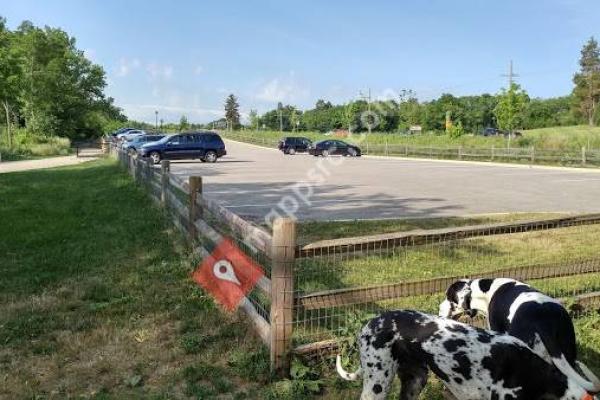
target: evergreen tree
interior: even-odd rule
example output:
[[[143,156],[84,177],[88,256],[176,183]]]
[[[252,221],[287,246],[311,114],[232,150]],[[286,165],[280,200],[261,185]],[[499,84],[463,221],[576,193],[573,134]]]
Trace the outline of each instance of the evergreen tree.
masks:
[[[190,127],[187,117],[184,115],[182,115],[180,119],[179,126],[179,130],[180,132],[189,129],[189,125]]]
[[[224,109],[225,107],[225,117],[227,121],[228,125],[228,129],[232,130],[234,129],[238,129],[240,125],[240,119],[238,99],[233,95],[235,94],[230,94],[226,99]]]
[[[600,49],[597,41],[592,36],[583,47],[581,51],[581,57],[579,62],[581,69],[573,78],[575,86],[573,91],[574,107],[575,113],[586,119],[587,123],[591,126],[595,126],[598,110],[598,104],[600,100]]]

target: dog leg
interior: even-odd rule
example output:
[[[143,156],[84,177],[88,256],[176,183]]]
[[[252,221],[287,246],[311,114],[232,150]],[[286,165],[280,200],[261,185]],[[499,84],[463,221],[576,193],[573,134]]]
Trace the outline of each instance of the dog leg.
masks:
[[[400,400],[417,400],[421,392],[427,383],[428,377],[428,370],[426,366],[422,366],[411,370],[399,371],[399,376],[401,383]]]
[[[370,353],[361,360],[363,371],[363,390],[361,396],[361,400],[381,400],[386,399],[389,392],[398,367],[397,362],[390,357],[385,351],[377,351]]]

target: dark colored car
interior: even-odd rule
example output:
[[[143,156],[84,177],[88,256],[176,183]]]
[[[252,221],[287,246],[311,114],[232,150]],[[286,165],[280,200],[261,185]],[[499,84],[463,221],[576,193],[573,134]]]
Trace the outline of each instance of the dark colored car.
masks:
[[[482,135],[487,137],[488,136],[493,136],[502,135],[503,133],[504,132],[496,128],[491,127],[487,127],[482,131]]]
[[[218,134],[210,132],[195,132],[193,133],[184,133],[165,137],[159,141],[146,144],[141,146],[139,154],[143,157],[149,157],[152,162],[156,164],[163,160],[194,159],[199,159],[203,162],[209,162],[214,163],[219,158],[226,155],[225,145],[221,138]]]
[[[141,136],[136,136],[132,139],[123,144],[122,149],[128,151],[131,155],[135,155],[139,152],[141,147],[145,144],[158,141],[164,138],[166,135],[139,135]]]
[[[288,154],[292,155],[298,152],[307,152],[312,146],[312,142],[310,139],[302,137],[285,137],[279,141],[278,147],[284,154]]]
[[[320,156],[339,155],[356,157],[361,156],[361,151],[359,147],[346,143],[340,140],[325,140],[316,143],[313,147],[309,149],[309,154],[316,156]]]

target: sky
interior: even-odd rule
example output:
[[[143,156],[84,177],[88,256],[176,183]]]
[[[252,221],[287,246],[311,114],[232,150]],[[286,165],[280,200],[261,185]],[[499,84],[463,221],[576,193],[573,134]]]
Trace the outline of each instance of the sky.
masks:
[[[184,114],[192,122],[207,122],[223,116],[224,98],[231,92],[238,96],[243,116],[253,109],[264,112],[275,107],[279,101],[304,109],[311,108],[319,98],[342,104],[370,90],[374,98],[392,98],[405,89],[412,89],[421,100],[429,100],[445,93],[460,95],[495,93],[506,83],[509,61],[513,60],[518,83],[533,97],[552,97],[570,93],[582,45],[592,36],[600,37],[600,0],[498,0],[296,1],[210,1],[66,0],[45,1],[19,0],[0,0],[0,16],[7,18],[9,27],[16,28],[23,20],[61,28],[77,39],[77,45],[90,59],[104,67],[107,77],[107,92],[131,119],[154,122],[156,110],[165,122],[176,122]]]

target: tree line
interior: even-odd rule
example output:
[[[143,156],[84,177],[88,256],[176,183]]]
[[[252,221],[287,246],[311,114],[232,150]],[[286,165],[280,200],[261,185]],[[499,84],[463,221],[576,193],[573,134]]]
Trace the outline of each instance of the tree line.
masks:
[[[126,121],[120,109],[115,106],[113,99],[105,95],[106,78],[104,69],[86,58],[83,51],[77,49],[75,39],[62,30],[46,26],[41,28],[28,21],[22,22],[16,30],[7,29],[6,19],[0,17],[0,102],[6,128],[7,142],[11,145],[11,131],[15,128],[25,128],[31,135],[48,136],[65,136],[71,139],[80,139],[100,136],[115,121]]]
[[[456,96],[447,93],[432,101],[419,101],[412,90],[402,90],[393,98],[368,102],[363,99],[342,104],[334,104],[320,98],[312,109],[303,111],[292,105],[278,104],[276,108],[261,115],[255,110],[250,110],[247,128],[288,131],[302,130],[326,132],[337,129],[346,129],[352,131],[363,131],[369,128],[384,132],[405,132],[417,124],[424,131],[447,131],[450,125],[459,134],[463,132],[476,133],[487,127],[509,130],[587,124],[594,126],[600,124],[600,49],[596,40],[592,37],[583,47],[579,64],[581,68],[573,77],[574,89],[570,95],[546,99],[532,98],[516,83],[494,95],[488,94],[465,96]],[[231,127],[229,117],[206,124],[206,127]],[[234,129],[242,125],[235,123]],[[228,102],[232,103],[230,94]]]

